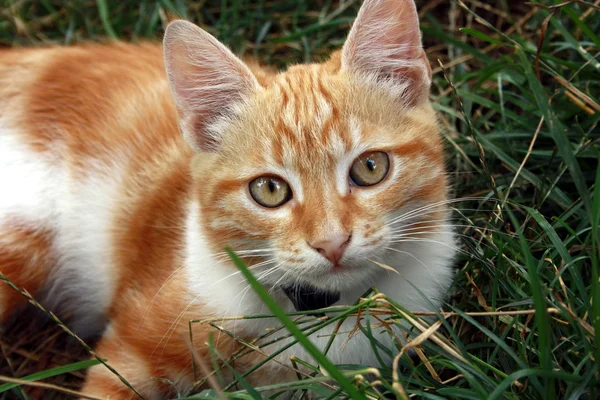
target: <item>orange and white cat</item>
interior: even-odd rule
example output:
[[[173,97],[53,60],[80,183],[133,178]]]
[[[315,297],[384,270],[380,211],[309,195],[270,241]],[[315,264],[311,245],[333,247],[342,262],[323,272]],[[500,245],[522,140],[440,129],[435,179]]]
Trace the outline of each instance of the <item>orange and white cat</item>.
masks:
[[[189,22],[175,20],[167,28],[163,45],[124,43],[0,51],[0,271],[67,320],[67,324],[85,337],[104,332],[96,351],[141,393],[151,399],[189,390],[194,382],[191,354],[207,359],[208,325],[197,325],[190,344],[189,319],[263,313],[268,311],[223,251],[228,246],[237,252],[285,310],[320,308],[332,304],[352,304],[372,285],[410,310],[436,310],[451,281],[455,239],[448,226],[447,183],[438,124],[428,97],[432,74],[422,46],[414,0],[365,0],[343,48],[322,64],[297,65],[278,73],[244,63],[212,36]],[[347,339],[357,320],[345,321],[328,354],[333,363],[379,365],[368,340],[358,333]],[[119,399],[136,396],[102,365],[91,368],[83,393]],[[248,340],[264,333],[274,320],[223,321],[223,325]],[[256,386],[296,375],[273,361],[247,378]],[[0,288],[0,323],[16,313],[26,300],[4,284]],[[227,358],[242,345],[223,333],[215,341],[221,355]],[[311,359],[296,345],[276,357],[284,365],[291,355]],[[333,325],[310,338],[322,349],[328,341]],[[241,372],[262,357],[258,353],[235,362]],[[397,275],[368,261],[375,260],[395,268]],[[383,345],[392,345],[390,335],[378,335]],[[277,343],[263,349],[270,354],[283,345]]]

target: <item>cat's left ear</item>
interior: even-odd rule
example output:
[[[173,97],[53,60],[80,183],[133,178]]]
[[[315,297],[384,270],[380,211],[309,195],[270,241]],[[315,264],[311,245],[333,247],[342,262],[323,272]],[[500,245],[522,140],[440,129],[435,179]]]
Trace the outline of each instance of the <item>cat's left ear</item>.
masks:
[[[214,37],[192,23],[182,20],[177,20],[168,25],[163,41],[165,62],[167,75],[180,117],[180,127],[187,142],[197,151],[215,151],[220,141],[220,134],[214,127],[213,123],[221,118],[226,118],[234,112],[234,107],[261,87],[248,67],[225,46]]]
[[[353,25],[342,51],[342,66],[344,70],[372,78],[378,81],[387,88],[394,90],[403,102],[414,105],[427,99],[431,83],[431,68],[423,49],[417,10],[414,0],[365,0]]]

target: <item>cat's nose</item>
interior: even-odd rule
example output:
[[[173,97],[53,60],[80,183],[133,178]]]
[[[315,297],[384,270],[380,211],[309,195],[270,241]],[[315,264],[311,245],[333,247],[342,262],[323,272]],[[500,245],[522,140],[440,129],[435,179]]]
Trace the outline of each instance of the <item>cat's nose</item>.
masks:
[[[327,240],[313,242],[309,244],[312,247],[322,255],[334,264],[337,264],[342,257],[344,252],[348,246],[351,238],[351,234],[339,234]]]

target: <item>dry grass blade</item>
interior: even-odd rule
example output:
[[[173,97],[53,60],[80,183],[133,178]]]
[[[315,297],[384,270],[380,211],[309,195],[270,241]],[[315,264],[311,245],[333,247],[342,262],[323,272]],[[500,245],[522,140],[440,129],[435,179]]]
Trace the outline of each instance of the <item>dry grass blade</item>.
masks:
[[[493,316],[516,315],[531,315],[535,313],[535,309],[530,309],[526,310],[502,311],[476,312],[466,312],[462,314],[475,317]],[[437,316],[438,314],[434,312],[412,312],[413,315],[418,316]],[[440,314],[446,318],[456,316],[460,316],[462,315],[455,312],[441,312]],[[559,314],[562,312],[556,308],[549,308],[545,311],[550,314]]]
[[[525,2],[525,4],[535,7],[542,8],[548,10],[560,9],[561,8],[569,4],[574,3],[578,3],[586,6],[592,8],[596,8],[594,9],[600,10],[600,6],[598,4],[590,3],[586,1],[582,0],[568,0],[561,3],[549,6],[537,3],[529,2]]]
[[[413,348],[413,349],[416,353],[419,358],[424,364],[426,368],[429,372],[431,375],[437,382],[442,383],[442,380],[430,361],[429,360],[421,349],[417,347]]]
[[[492,310],[490,306],[488,306],[487,302],[481,291],[477,285],[468,273],[465,273],[465,275],[469,284],[472,288],[472,289],[475,293],[475,295],[479,304],[484,310],[488,311]]]
[[[587,106],[584,102],[571,92],[567,91],[565,94],[575,105],[590,115],[594,115],[596,112],[591,108]]]
[[[558,9],[553,9],[551,13],[545,18],[541,25],[540,30],[540,36],[539,34],[538,44],[536,52],[535,63],[536,76],[538,77],[538,80],[541,80],[541,74],[540,57],[547,31],[548,25],[550,21],[554,16]]]
[[[408,400],[408,395],[404,387],[400,381],[400,377],[398,372],[398,368],[399,360],[403,354],[401,351],[394,359],[393,364],[392,377],[393,381],[392,386],[396,393],[399,398],[403,400]]]
[[[400,273],[393,268],[387,265],[371,259],[369,259],[367,260],[386,270],[398,274]]]
[[[427,335],[427,338],[430,338],[432,342],[436,343],[439,346],[450,355],[464,362],[468,362],[451,343],[447,342],[447,340],[434,330],[432,333]],[[427,327],[422,323],[417,320],[404,311],[400,309],[395,308],[391,303],[389,307],[394,307],[395,311],[400,315],[412,325],[424,333],[429,332]]]
[[[586,112],[593,114],[596,112],[600,112],[600,105],[595,101],[588,95],[583,92],[568,81],[559,75],[557,75],[553,78],[558,82],[570,92],[579,99],[593,109],[590,113],[587,109]]]
[[[531,154],[544,121],[544,116],[540,120],[532,138],[528,149],[526,154],[519,166],[508,188],[505,193],[505,197],[502,201],[501,208],[504,209],[507,201],[512,190],[519,176]]]
[[[402,349],[404,351],[421,345],[425,341],[429,339],[431,335],[435,334],[442,325],[442,321],[438,320],[428,328],[413,339],[404,345]]]

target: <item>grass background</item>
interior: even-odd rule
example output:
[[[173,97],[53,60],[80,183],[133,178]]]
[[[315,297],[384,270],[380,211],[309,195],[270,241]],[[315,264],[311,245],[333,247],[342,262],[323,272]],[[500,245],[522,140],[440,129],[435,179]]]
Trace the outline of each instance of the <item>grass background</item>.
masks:
[[[493,399],[594,399],[600,394],[598,335],[600,331],[600,286],[598,282],[600,198],[598,163],[600,144],[600,1],[538,1],[418,0],[425,43],[434,71],[432,99],[439,113],[448,149],[448,166],[455,196],[465,200],[455,204],[455,225],[463,240],[456,281],[444,309],[443,323],[421,333],[429,325],[418,316],[386,301],[368,300],[345,311],[350,314],[358,311],[392,324],[405,319],[412,328],[405,333],[416,349],[412,358],[401,351],[394,369],[386,365],[377,366],[377,383],[354,377],[358,371],[365,375],[367,366],[329,366],[328,374],[337,378],[322,386],[323,371],[311,365],[312,374],[280,388],[301,396],[307,388],[315,389],[321,398],[363,398],[367,397]],[[169,13],[197,22],[239,53],[278,67],[293,63],[319,60],[341,45],[361,1],[301,0],[116,1],[112,0],[26,1],[0,0],[0,46],[64,44],[113,38],[136,41],[160,39]],[[34,381],[59,373],[50,383],[65,388],[78,388],[82,364],[71,364],[86,353],[75,341],[66,339],[51,325],[25,333],[30,322],[22,318],[15,328],[1,336],[0,379],[29,376]],[[0,398],[65,398],[65,393],[29,385],[10,389],[0,386]],[[242,376],[227,396],[258,398],[262,389],[247,387]],[[292,316],[299,323],[298,340],[311,330],[308,317]],[[376,351],[398,354],[401,349],[381,349],[371,335]],[[67,365],[64,370],[50,370],[55,365]],[[215,396],[214,392],[204,392],[200,396]]]

